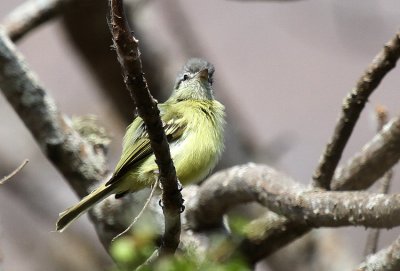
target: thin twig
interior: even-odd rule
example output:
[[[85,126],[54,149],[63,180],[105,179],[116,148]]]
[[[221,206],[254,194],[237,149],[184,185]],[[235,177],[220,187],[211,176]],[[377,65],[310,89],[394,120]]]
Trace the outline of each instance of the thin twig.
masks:
[[[122,0],[110,0],[110,20],[109,25],[113,36],[113,40],[123,72],[124,81],[134,100],[137,106],[139,115],[143,120],[145,124],[160,173],[159,176],[162,187],[162,195],[163,211],[165,219],[165,229],[162,244],[160,248],[160,255],[167,253],[174,253],[179,243],[180,237],[180,216],[182,201],[182,197],[178,186],[175,169],[170,155],[169,146],[163,128],[156,102],[151,95],[148,88],[146,80],[143,74],[138,41],[132,34],[129,28],[124,12]]]
[[[364,256],[367,256],[376,253],[380,235],[380,229],[369,229],[368,233],[367,240],[364,252]],[[393,175],[393,170],[391,169],[387,171],[387,172],[380,181],[380,186],[377,193],[387,194],[389,190],[391,182]],[[378,126],[377,130],[380,131],[388,121],[388,113],[386,109],[382,106],[377,106],[376,111]]]
[[[30,161],[27,159],[25,159],[16,169],[6,176],[4,177],[0,180],[0,185],[5,183],[6,182],[14,176],[25,167],[25,165]]]
[[[344,149],[353,130],[361,112],[373,91],[377,88],[381,81],[388,72],[395,67],[397,61],[400,56],[400,31],[384,47],[382,51],[377,55],[359,80],[355,88],[348,94],[343,103],[341,112],[332,137],[326,147],[313,176],[315,186],[329,190],[332,177],[342,155]]]
[[[123,231],[117,235],[112,239],[112,242],[124,235],[133,227],[138,220],[143,214],[145,210],[146,210],[152,199],[155,191],[158,186],[159,182],[158,178],[155,183],[153,185],[151,189],[150,195],[148,197],[145,203],[139,213],[133,220],[129,226]]]
[[[13,11],[1,22],[11,40],[16,41],[20,39],[30,31],[35,28],[48,21],[56,17],[63,11],[66,6],[78,2],[78,0],[30,0],[22,4]]]

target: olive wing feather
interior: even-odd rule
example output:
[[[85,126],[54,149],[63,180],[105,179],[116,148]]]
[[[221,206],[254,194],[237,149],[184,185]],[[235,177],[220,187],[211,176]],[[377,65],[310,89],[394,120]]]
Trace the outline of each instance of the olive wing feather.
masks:
[[[133,135],[133,139],[125,138],[126,144],[124,148],[123,153],[120,160],[117,165],[113,175],[111,179],[105,184],[108,185],[112,184],[118,181],[118,179],[139,163],[139,162],[153,154],[148,134],[142,119],[137,119],[138,123],[134,122],[131,128],[136,130]],[[164,125],[163,125],[166,136],[169,143],[173,142],[177,140],[182,136],[187,124],[181,116],[176,116],[162,121]]]

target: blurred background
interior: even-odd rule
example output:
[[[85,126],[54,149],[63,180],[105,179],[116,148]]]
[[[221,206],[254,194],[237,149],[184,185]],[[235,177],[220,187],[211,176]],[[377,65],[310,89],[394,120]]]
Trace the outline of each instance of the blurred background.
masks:
[[[218,98],[226,105],[229,117],[226,152],[218,168],[251,161],[266,163],[304,183],[309,183],[321,153],[332,132],[343,98],[354,86],[358,78],[385,42],[391,38],[400,26],[400,2],[396,0],[377,1],[371,0],[341,1],[337,0],[315,1],[311,0],[285,1],[182,0],[144,1],[130,1],[130,13],[134,30],[140,39],[146,73],[151,89],[159,100],[163,101],[172,87],[177,72],[190,56],[204,57],[216,66],[215,87]],[[63,234],[52,233],[59,212],[77,201],[77,197],[58,173],[42,154],[26,128],[1,94],[0,96],[0,177],[6,175],[27,158],[31,161],[18,175],[0,188],[0,246],[3,269],[12,271],[27,270],[109,270],[112,263],[97,239],[94,229],[86,218],[81,219]],[[62,16],[29,33],[17,45],[63,112],[70,116],[95,114],[113,137],[108,156],[110,169],[114,167],[120,154],[122,137],[127,124],[132,118],[132,106],[128,93],[123,87],[120,69],[113,52],[106,22],[105,1],[77,1],[76,7],[67,8]],[[396,69],[390,73],[372,96],[359,121],[342,160],[343,163],[373,137],[377,128],[374,109],[377,105],[385,105],[392,116],[399,114],[400,89],[400,70]],[[365,228],[347,229],[336,230],[351,258],[358,262],[362,259],[366,233]],[[24,0],[1,0],[0,5],[0,18],[4,18]],[[380,247],[387,246],[399,230],[383,231]],[[398,191],[396,181],[400,178],[395,174],[393,191]]]

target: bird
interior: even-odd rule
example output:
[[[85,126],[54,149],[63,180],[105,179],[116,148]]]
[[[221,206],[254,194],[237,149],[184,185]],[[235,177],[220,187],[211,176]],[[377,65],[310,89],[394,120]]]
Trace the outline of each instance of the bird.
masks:
[[[196,183],[204,179],[214,168],[221,156],[224,146],[223,134],[225,122],[225,106],[216,100],[213,85],[214,66],[202,58],[190,58],[177,75],[171,96],[163,103],[158,104],[163,127],[169,144],[171,156],[175,166],[177,178],[182,185]],[[69,225],[96,204],[110,195],[115,194],[115,198],[122,198],[125,194],[136,192],[155,184],[158,177],[158,169],[144,122],[138,115],[128,127],[123,140],[121,156],[110,179],[83,198],[80,202],[60,213],[56,226],[56,231],[61,232],[66,229]]]

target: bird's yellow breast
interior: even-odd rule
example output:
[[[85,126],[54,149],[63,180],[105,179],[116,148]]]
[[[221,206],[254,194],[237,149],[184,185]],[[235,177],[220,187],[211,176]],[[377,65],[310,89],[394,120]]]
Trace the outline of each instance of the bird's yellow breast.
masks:
[[[198,100],[186,100],[171,104],[163,104],[161,110],[162,114],[162,118],[165,122],[172,121],[176,121],[186,126],[180,138],[170,143],[170,147],[171,157],[175,166],[178,179],[182,184],[186,184],[200,181],[209,174],[216,164],[220,156],[223,149],[224,106],[217,101],[213,100],[200,101]],[[154,183],[157,177],[158,168],[156,162],[153,154],[138,164],[136,168],[129,171],[120,178],[121,184],[118,188],[117,192],[130,191],[132,192],[137,191]],[[126,142],[129,144],[129,138]],[[136,127],[131,128],[136,130]]]
[[[171,155],[176,169],[177,175],[181,183],[185,184],[199,181],[206,177],[216,164],[220,156],[223,148],[224,106],[215,100],[202,102],[189,100],[184,102],[179,106],[184,107],[179,111],[184,111],[183,116],[187,118],[187,128],[179,140],[170,144]]]

